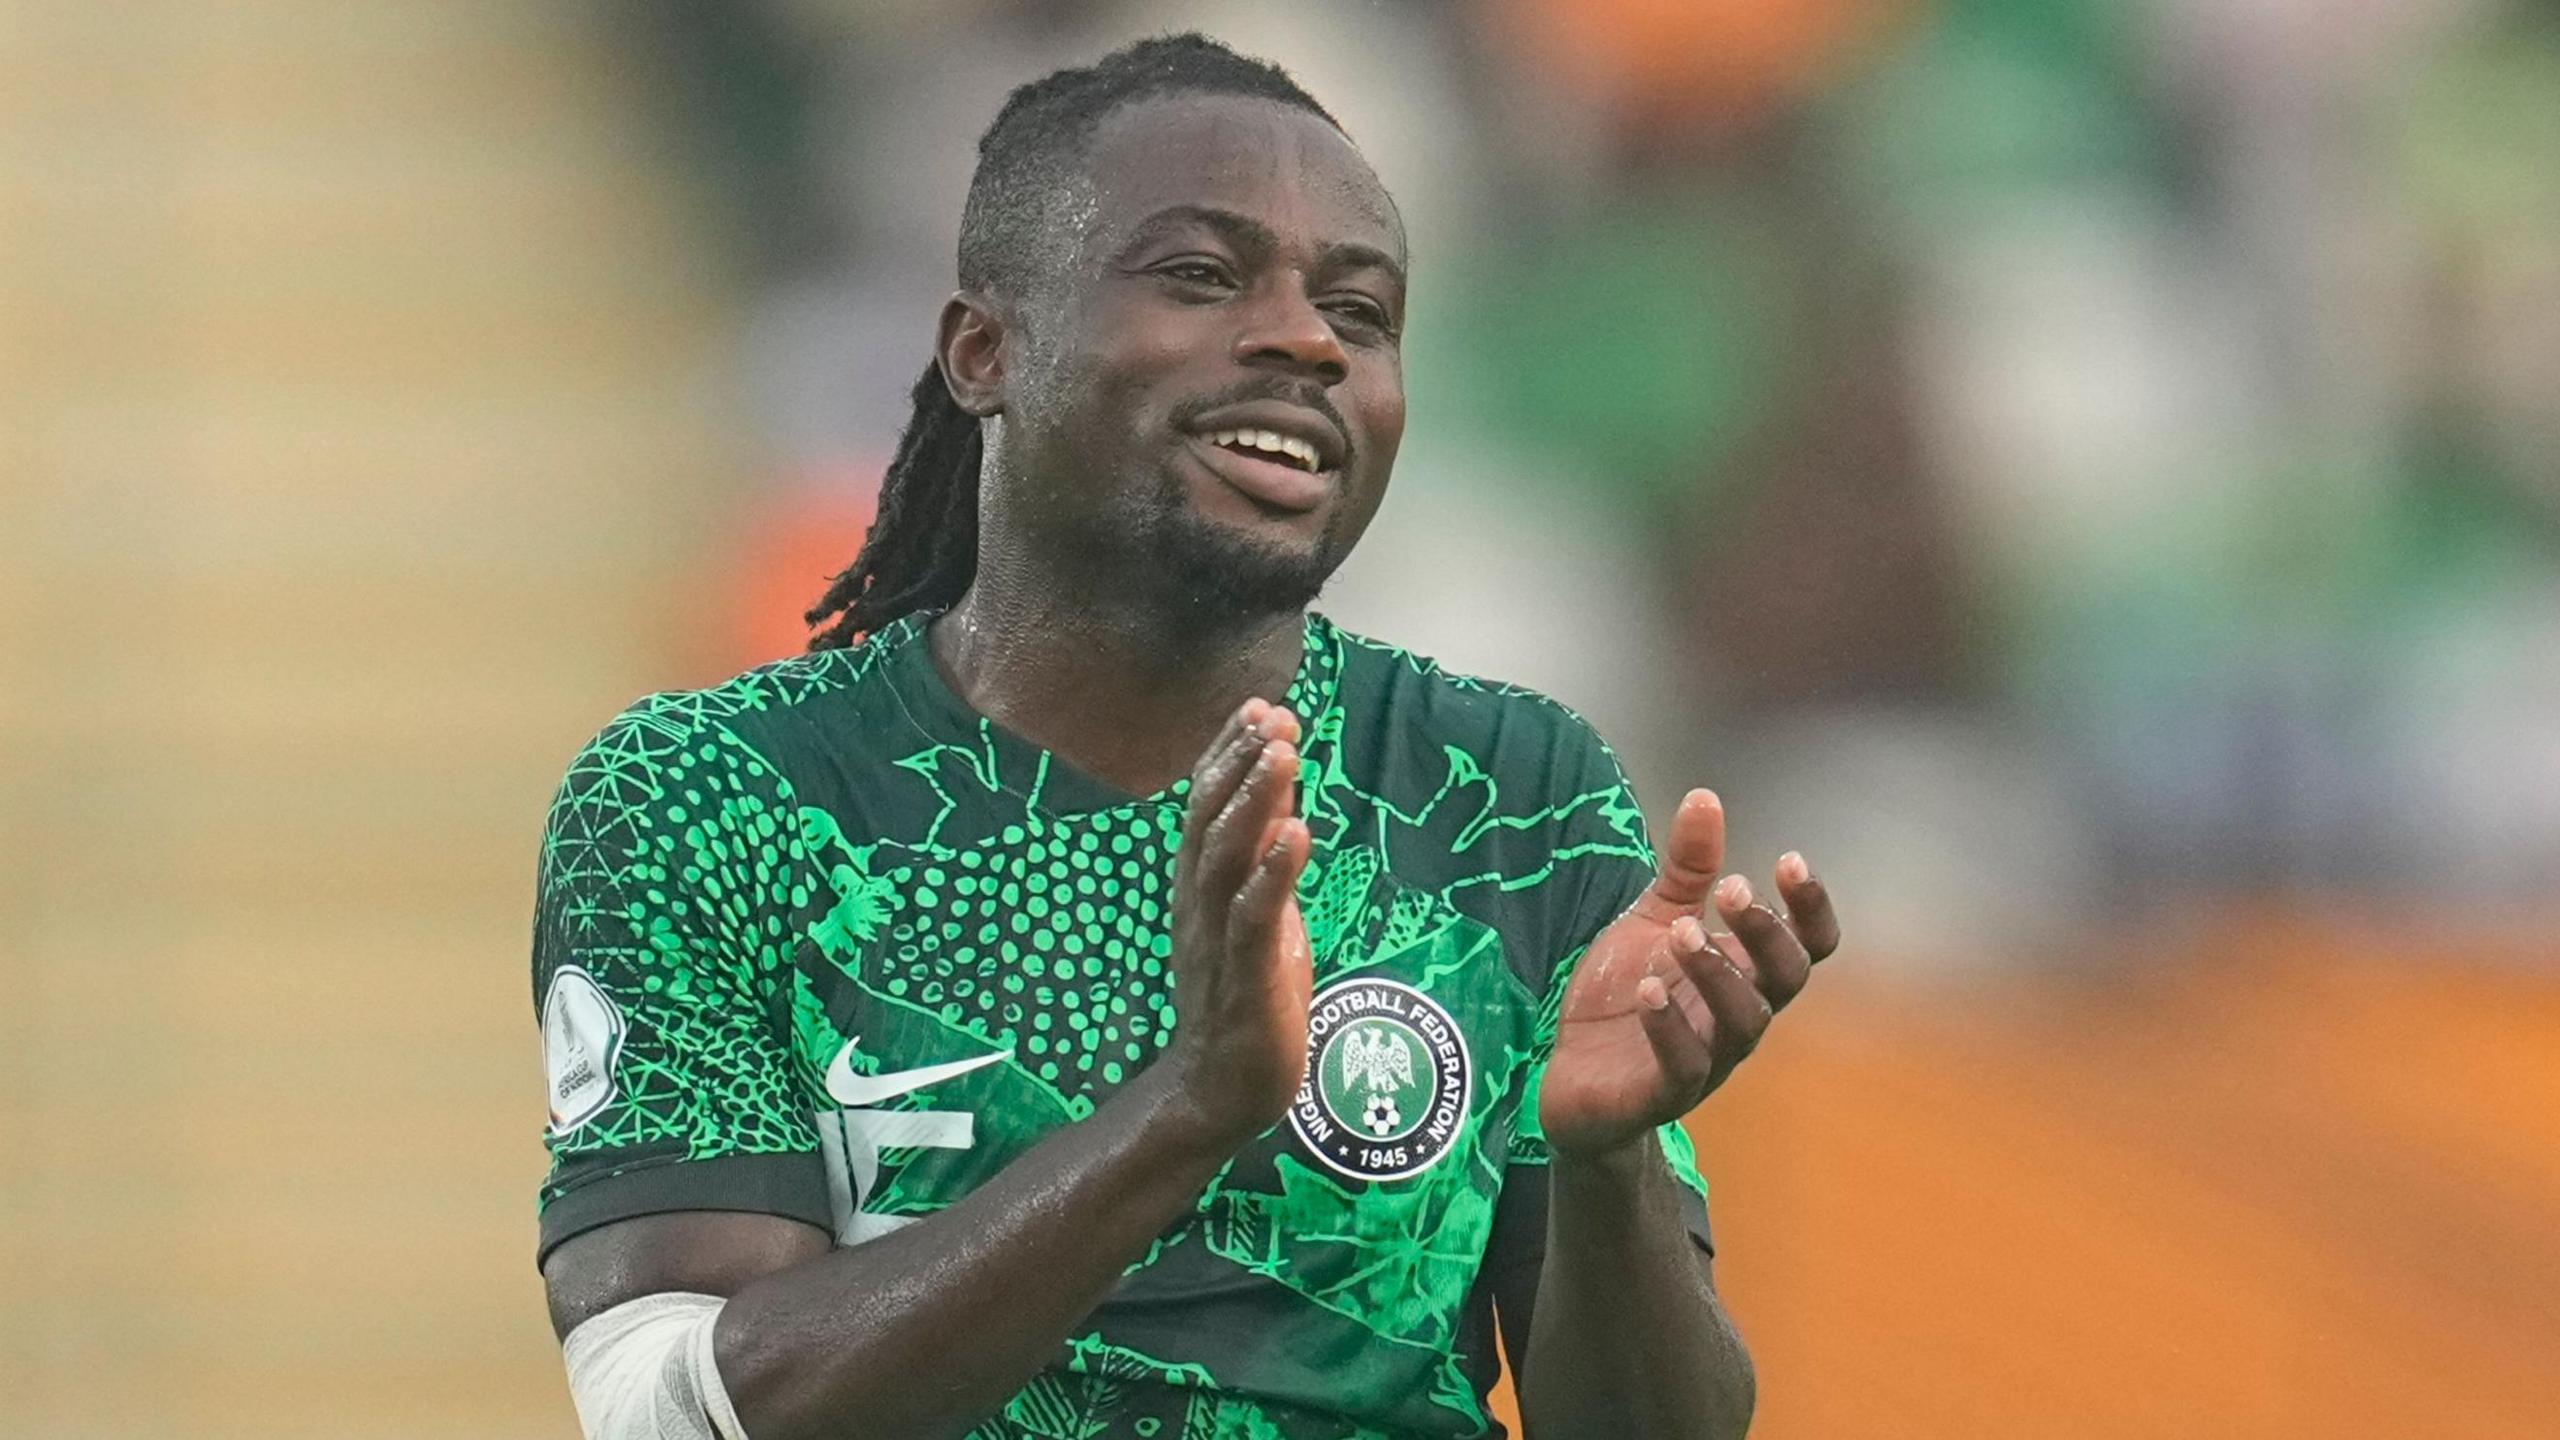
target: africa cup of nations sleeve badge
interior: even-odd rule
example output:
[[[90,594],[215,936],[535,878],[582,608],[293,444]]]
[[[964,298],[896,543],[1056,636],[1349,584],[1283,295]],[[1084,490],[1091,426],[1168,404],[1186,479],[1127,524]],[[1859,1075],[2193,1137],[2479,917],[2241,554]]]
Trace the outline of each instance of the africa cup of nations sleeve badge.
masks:
[[[542,1006],[541,1024],[549,1100],[549,1133],[558,1138],[572,1134],[599,1114],[615,1093],[614,1073],[626,1032],[623,1014],[602,987],[582,969],[571,964],[555,971]]]
[[[1452,1149],[1469,1113],[1472,1066],[1463,1033],[1444,1008],[1412,986],[1376,976],[1356,976],[1333,983],[1315,996],[1309,1010],[1309,1059],[1306,1074],[1288,1114],[1297,1138],[1328,1168],[1356,1180],[1389,1181],[1410,1177],[1432,1166]]]

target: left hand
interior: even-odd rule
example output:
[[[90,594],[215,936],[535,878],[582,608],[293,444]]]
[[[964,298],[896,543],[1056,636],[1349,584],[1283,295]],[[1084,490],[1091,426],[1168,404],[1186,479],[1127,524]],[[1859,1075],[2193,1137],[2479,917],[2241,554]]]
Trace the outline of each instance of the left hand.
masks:
[[[1561,1009],[1557,1040],[1538,1100],[1547,1142],[1559,1153],[1599,1155],[1684,1116],[1714,1090],[1757,1045],[1773,1018],[1806,984],[1813,964],[1835,952],[1840,934],[1828,895],[1800,855],[1790,851],[1776,866],[1776,891],[1786,907],[1783,919],[1738,873],[1717,879],[1724,858],[1725,822],[1721,803],[1710,790],[1689,791],[1674,818],[1656,881],[1593,942],[1571,979]],[[1704,922],[1710,900],[1727,933],[1711,933]]]

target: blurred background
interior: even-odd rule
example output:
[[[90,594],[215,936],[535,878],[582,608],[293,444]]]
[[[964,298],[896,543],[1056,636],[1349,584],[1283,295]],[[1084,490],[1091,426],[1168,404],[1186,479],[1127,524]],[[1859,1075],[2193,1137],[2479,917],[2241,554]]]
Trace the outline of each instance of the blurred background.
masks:
[[[624,702],[798,649],[797,613],[853,554],[943,294],[974,141],[1009,86],[1149,31],[1196,26],[1286,64],[1347,122],[1403,204],[1415,251],[1410,429],[1391,502],[1323,605],[1347,624],[1561,696],[1613,737],[1657,813],[1690,782],[1723,791],[1753,870],[1801,845],[1842,896],[1851,943],[1756,1061],[1693,1119],[1715,1196],[1722,1282],[1761,1364],[1761,1437],[2516,1437],[2560,1435],[2560,15],[2551,0],[1289,0],[1289,4],[991,0],[0,0],[0,1436],[565,1437],[575,1433],[532,1262],[542,1110],[526,952],[538,825],[567,756]]]

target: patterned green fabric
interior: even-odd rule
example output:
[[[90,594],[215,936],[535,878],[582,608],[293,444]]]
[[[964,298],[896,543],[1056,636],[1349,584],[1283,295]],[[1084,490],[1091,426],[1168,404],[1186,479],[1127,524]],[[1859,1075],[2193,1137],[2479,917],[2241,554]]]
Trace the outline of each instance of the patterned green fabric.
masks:
[[[684,1207],[764,1210],[829,1223],[849,1245],[943,1210],[1055,1128],[1086,1116],[1171,1040],[1170,886],[1186,786],[1142,798],[1115,791],[970,711],[942,681],[913,619],[853,650],[787,660],[703,691],[655,696],[618,717],[572,764],[546,834],[534,966],[554,1099],[544,1244],[618,1217]],[[1459,676],[1309,617],[1305,661],[1286,699],[1305,721],[1302,805],[1317,842],[1299,894],[1316,955],[1316,1062],[1290,1118],[1245,1148],[1126,1276],[1051,1367],[974,1433],[979,1437],[1464,1436],[1486,1432],[1481,1363],[1461,1333],[1504,1184],[1542,1183],[1546,1155],[1531,1104],[1570,961],[1651,875],[1643,822],[1612,757],[1575,715],[1533,693]],[[1665,1128],[1675,1172],[1704,1197],[1685,1136]]]

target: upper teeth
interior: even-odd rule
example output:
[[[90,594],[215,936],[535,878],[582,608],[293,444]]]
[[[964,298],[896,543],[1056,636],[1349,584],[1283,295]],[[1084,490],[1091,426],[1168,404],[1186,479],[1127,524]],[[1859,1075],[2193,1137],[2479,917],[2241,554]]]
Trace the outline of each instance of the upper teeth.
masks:
[[[1214,431],[1209,437],[1213,444],[1259,449],[1288,457],[1310,472],[1319,471],[1320,463],[1314,447],[1305,441],[1266,430],[1248,429]]]

